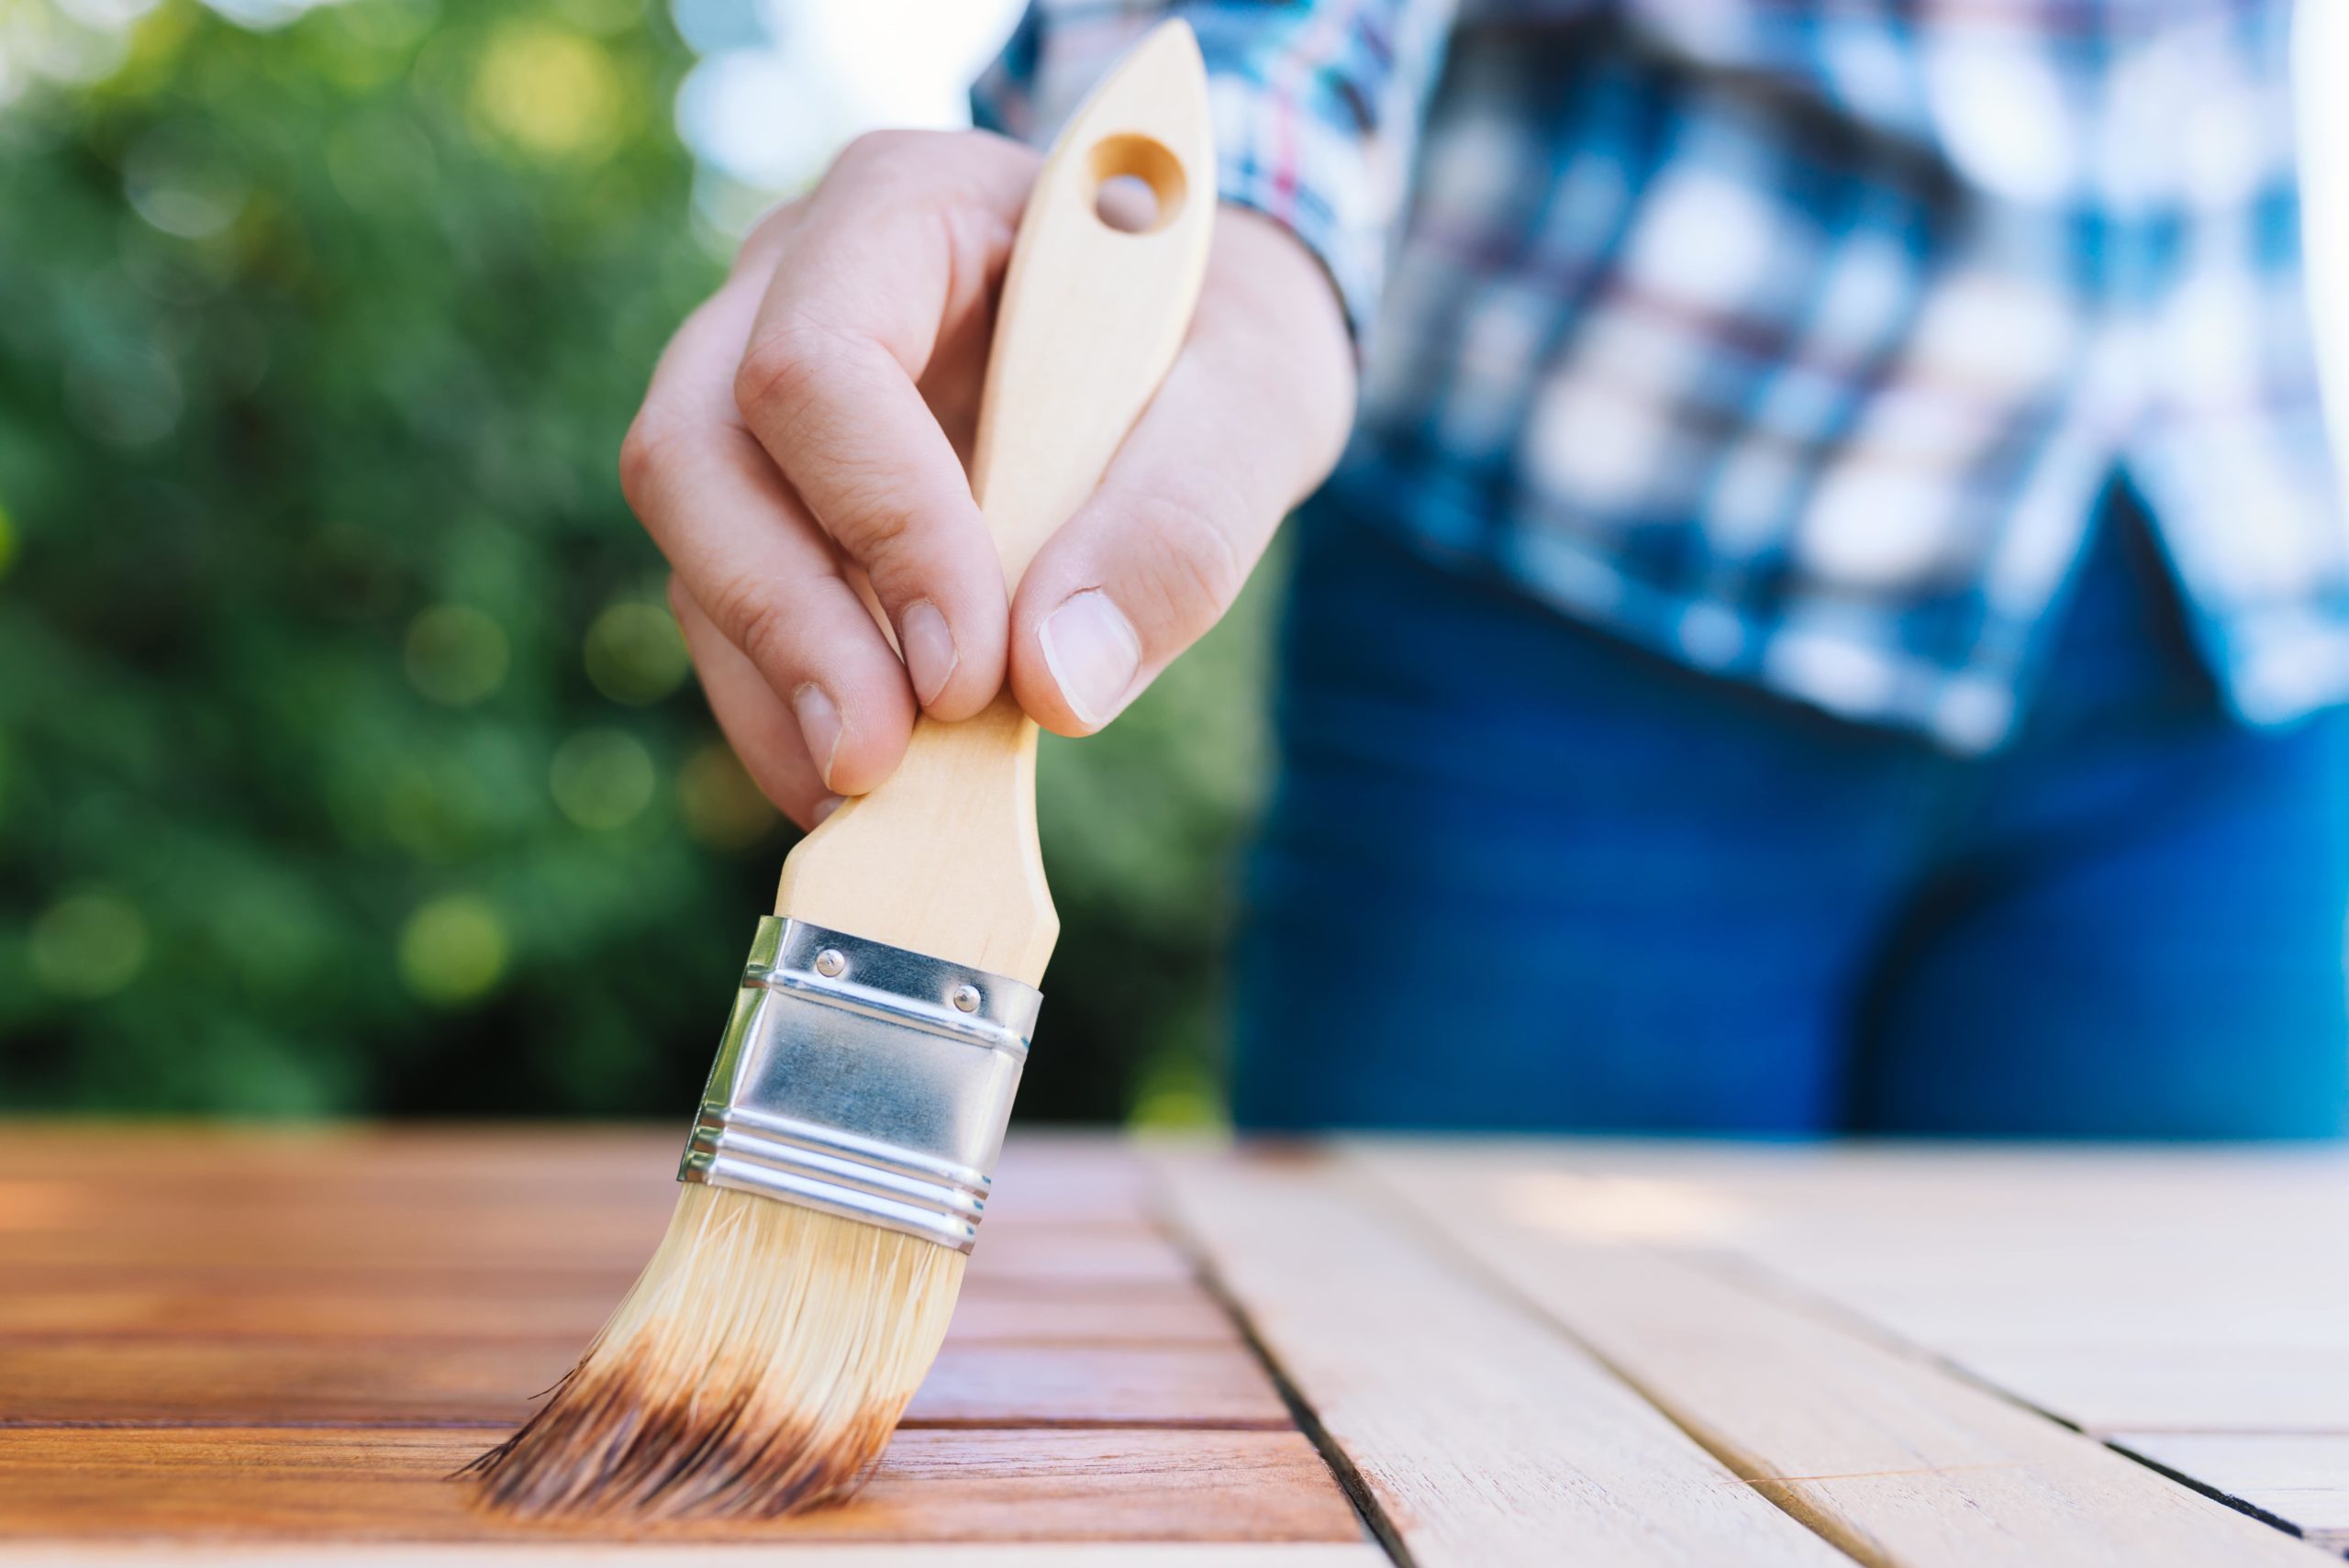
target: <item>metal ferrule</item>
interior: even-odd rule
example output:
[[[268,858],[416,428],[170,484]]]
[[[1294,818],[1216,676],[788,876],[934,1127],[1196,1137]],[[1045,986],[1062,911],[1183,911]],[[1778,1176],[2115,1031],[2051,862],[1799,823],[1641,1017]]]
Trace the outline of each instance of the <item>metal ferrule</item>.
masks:
[[[763,917],[682,1163],[678,1178],[751,1192],[909,1234],[967,1252],[974,1242],[1041,1002],[1039,992],[1019,982],[795,920]]]

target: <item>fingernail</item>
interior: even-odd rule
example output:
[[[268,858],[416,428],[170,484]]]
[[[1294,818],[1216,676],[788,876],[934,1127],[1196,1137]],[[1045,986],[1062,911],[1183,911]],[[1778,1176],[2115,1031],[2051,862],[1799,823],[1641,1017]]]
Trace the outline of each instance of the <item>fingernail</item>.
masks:
[[[1087,726],[1101,725],[1116,715],[1138,673],[1141,658],[1140,641],[1131,625],[1104,592],[1087,589],[1071,596],[1046,619],[1040,635],[1045,662],[1069,707]]]
[[[832,762],[844,728],[837,706],[820,686],[809,682],[796,688],[791,704],[810,755],[826,786],[829,789]]]
[[[945,618],[933,604],[924,599],[908,606],[898,619],[898,636],[906,664],[918,701],[925,707],[937,699],[959,664],[959,652]]]
[[[829,795],[816,803],[810,809],[810,827],[820,825],[844,803],[843,797],[837,795]]]

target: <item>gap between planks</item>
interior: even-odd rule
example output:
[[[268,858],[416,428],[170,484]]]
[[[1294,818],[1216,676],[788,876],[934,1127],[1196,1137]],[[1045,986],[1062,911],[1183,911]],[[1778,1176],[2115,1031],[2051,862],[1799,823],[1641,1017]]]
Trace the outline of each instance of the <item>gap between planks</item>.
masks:
[[[2314,1545],[2349,1555],[2349,1433],[2301,1434],[2206,1432],[2122,1432],[2110,1435],[2107,1440],[2117,1449],[2296,1532]]]
[[[1760,1496],[1548,1323],[1461,1271],[1361,1200],[1361,1188],[1320,1160],[1253,1161],[1167,1151],[1159,1157],[1172,1216],[1305,1407],[1335,1469],[1351,1478],[1378,1533],[1405,1562],[1426,1568],[1557,1563],[1565,1552],[1592,1568],[1713,1568],[1727,1562],[1761,1568],[1848,1568],[1847,1558]]]

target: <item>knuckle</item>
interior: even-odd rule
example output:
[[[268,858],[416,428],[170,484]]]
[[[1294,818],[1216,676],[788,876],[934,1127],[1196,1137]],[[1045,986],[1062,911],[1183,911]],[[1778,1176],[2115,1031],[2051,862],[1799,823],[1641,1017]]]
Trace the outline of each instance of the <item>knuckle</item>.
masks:
[[[893,166],[918,154],[923,142],[929,139],[930,133],[897,128],[886,128],[865,131],[853,139],[834,160],[833,170],[863,176]]]
[[[814,405],[827,387],[870,375],[884,350],[868,339],[813,317],[803,316],[778,323],[758,336],[746,350],[737,372],[733,390],[737,411],[755,427],[761,420],[789,421]]]
[[[866,566],[894,567],[907,562],[907,551],[913,528],[913,501],[902,482],[890,475],[843,469],[836,472],[822,519],[826,529],[849,554]]]
[[[668,450],[682,433],[677,421],[665,408],[649,402],[637,413],[621,442],[618,457],[618,474],[624,496],[640,518],[647,513],[661,474],[666,467]]]
[[[850,143],[835,160],[819,184],[816,204],[827,216],[826,221],[871,222],[955,208],[968,203],[969,160],[956,144],[968,134],[887,128],[864,133]]]
[[[754,578],[738,576],[718,584],[702,607],[715,624],[763,673],[787,673],[793,639],[793,618],[784,596],[772,583]]]
[[[787,417],[804,403],[821,375],[826,350],[803,329],[775,328],[750,343],[738,368],[733,388],[734,402],[742,417],[754,422],[769,417]]]
[[[1234,601],[1246,577],[1246,563],[1232,538],[1230,506],[1192,486],[1152,486],[1138,506],[1132,520],[1141,542],[1149,586],[1176,625],[1194,637],[1213,624]]]
[[[834,541],[861,562],[898,554],[919,508],[919,482],[894,466],[858,458],[859,445],[841,425],[840,398],[844,388],[873,383],[896,373],[885,350],[870,340],[815,320],[802,319],[776,326],[754,343],[745,356],[734,387],[737,407],[752,428],[772,431],[796,426],[795,444],[807,453],[809,473],[794,473],[818,519]]]

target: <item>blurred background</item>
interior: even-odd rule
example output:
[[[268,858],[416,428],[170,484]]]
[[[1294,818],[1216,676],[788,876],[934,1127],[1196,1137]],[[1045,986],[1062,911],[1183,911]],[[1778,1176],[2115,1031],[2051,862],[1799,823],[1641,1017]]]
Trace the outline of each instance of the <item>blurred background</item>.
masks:
[[[704,706],[662,600],[663,567],[618,495],[614,456],[656,354],[758,214],[873,124],[959,124],[963,89],[1012,23],[1007,0],[0,0],[0,1108],[250,1115],[683,1115],[705,1073],[751,931],[793,837],[737,767]],[[1236,615],[1098,740],[1045,744],[1041,817],[1063,929],[1022,1116],[1193,1125],[1221,1116],[1216,1043],[1233,859],[1265,772],[1258,699],[1273,573],[1262,573]]]

